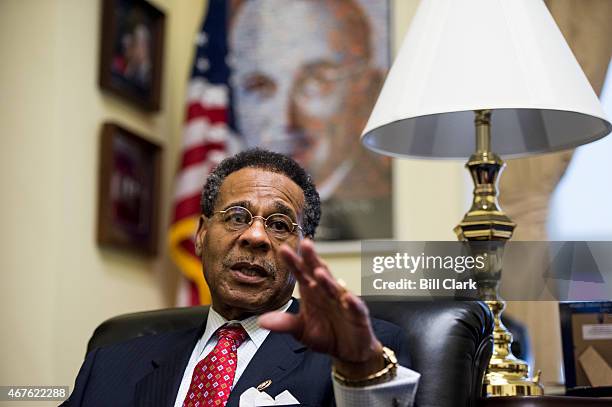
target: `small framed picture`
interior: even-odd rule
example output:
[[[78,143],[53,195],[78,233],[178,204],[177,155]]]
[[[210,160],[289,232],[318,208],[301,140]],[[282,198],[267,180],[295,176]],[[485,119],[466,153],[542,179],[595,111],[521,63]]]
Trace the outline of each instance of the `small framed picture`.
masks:
[[[99,83],[101,88],[119,96],[147,111],[158,111],[160,106],[165,14],[145,0],[102,0],[101,49],[99,76]]]
[[[559,302],[560,319],[563,353],[564,372],[567,395],[598,397],[612,397],[612,301],[602,301],[586,302]]]
[[[101,140],[99,184],[98,227],[97,239],[100,245],[125,249],[148,255],[156,255],[158,248],[158,222],[162,147],[114,123],[104,123],[102,130]]]

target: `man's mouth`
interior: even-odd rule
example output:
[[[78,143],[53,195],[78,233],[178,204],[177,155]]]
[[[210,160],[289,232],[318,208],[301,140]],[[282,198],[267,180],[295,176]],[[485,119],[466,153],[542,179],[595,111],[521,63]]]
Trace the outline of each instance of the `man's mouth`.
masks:
[[[259,265],[253,263],[245,262],[239,262],[232,265],[230,269],[233,275],[239,282],[248,283],[258,283],[264,281],[269,277],[270,273],[263,267]]]

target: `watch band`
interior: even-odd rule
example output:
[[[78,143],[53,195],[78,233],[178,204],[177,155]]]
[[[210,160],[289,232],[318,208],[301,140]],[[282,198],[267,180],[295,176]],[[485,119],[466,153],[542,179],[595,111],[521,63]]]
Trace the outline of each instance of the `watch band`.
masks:
[[[364,378],[356,379],[349,379],[343,376],[336,371],[335,367],[332,367],[332,373],[335,380],[342,385],[349,387],[363,387],[386,382],[396,377],[398,364],[397,359],[393,350],[383,346],[383,357],[385,361],[385,367],[379,371],[372,374]]]

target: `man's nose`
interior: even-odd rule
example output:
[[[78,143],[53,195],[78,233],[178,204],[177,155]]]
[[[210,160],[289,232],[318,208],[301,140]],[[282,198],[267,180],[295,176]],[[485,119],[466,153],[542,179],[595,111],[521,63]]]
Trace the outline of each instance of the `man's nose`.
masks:
[[[240,245],[254,249],[265,251],[269,250],[271,246],[270,239],[265,228],[264,221],[261,217],[254,217],[252,222],[250,226],[245,229],[240,236],[239,241]]]

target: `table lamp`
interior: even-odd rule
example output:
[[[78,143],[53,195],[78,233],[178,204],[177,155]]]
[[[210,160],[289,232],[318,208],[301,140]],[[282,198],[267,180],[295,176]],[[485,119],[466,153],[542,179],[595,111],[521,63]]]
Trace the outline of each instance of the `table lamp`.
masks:
[[[508,241],[516,226],[500,208],[497,199],[498,179],[505,165],[501,157],[517,157],[571,148],[599,139],[609,133],[612,129],[595,94],[542,0],[422,0],[361,137],[362,143],[369,149],[387,156],[448,159],[470,158],[466,164],[475,185],[472,207],[454,230],[461,241]],[[484,380],[483,393],[488,396],[539,395],[543,393],[538,374],[531,378],[528,364],[513,356],[510,349],[512,336],[499,319],[506,303],[498,295],[501,268],[500,264],[486,270],[487,277],[479,279],[479,295],[489,306],[495,318],[493,354]]]

